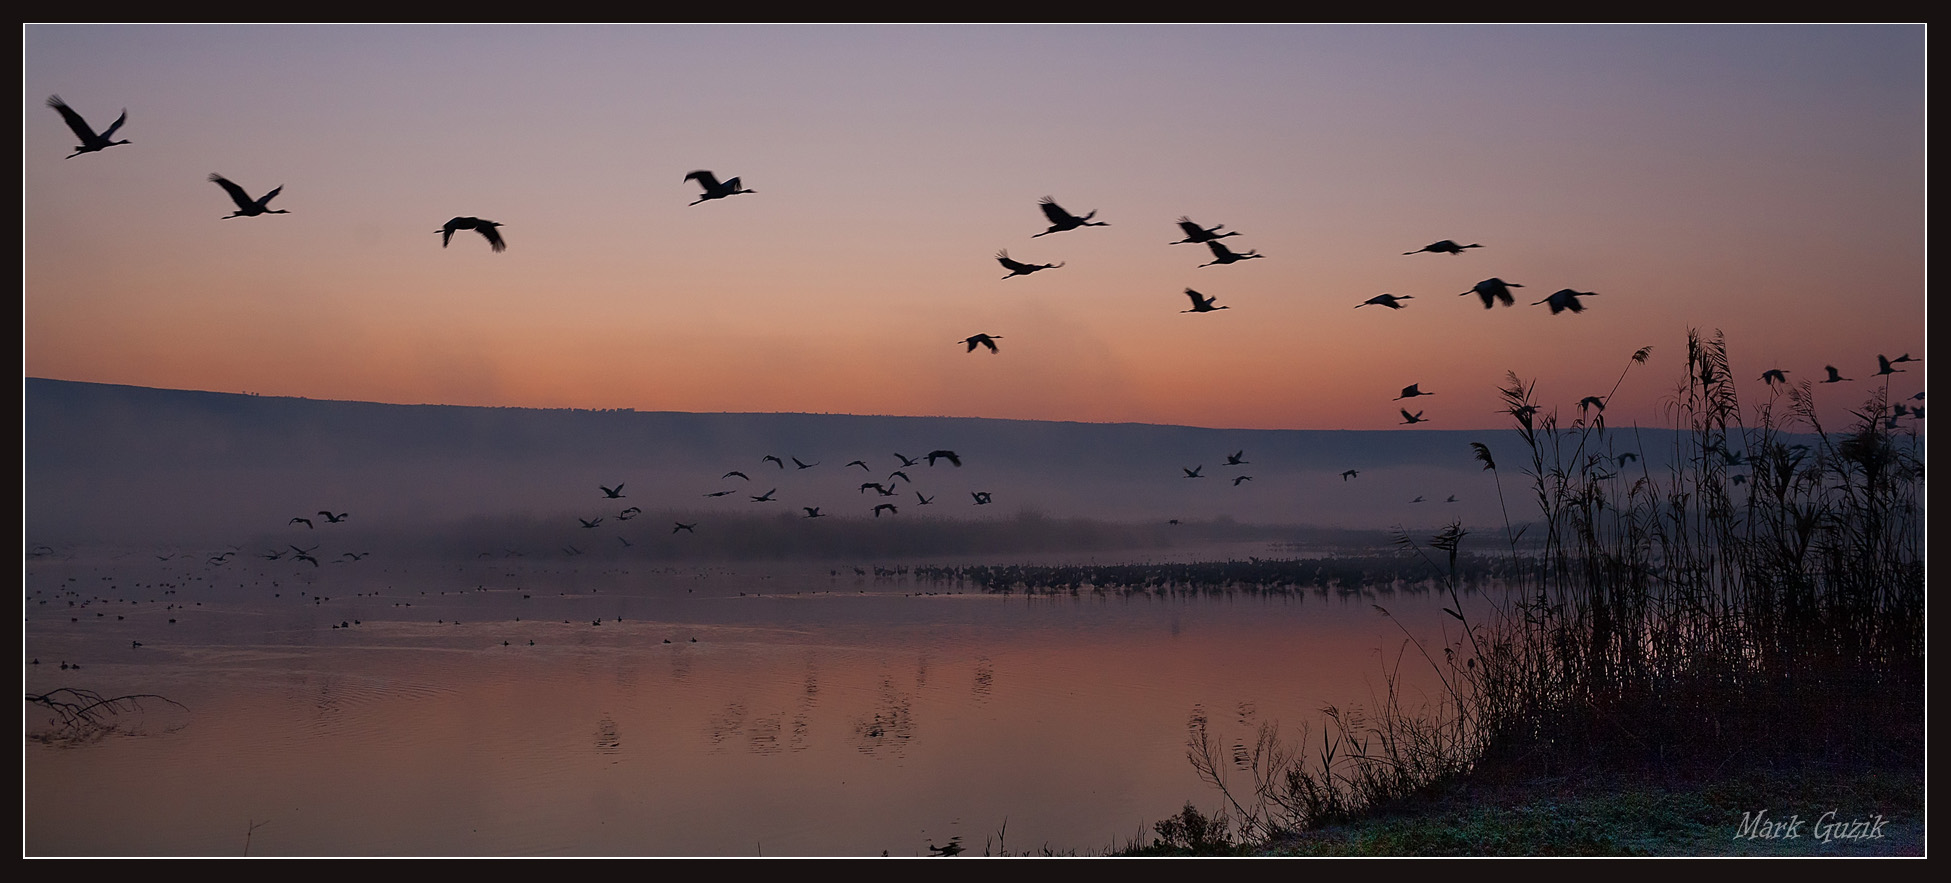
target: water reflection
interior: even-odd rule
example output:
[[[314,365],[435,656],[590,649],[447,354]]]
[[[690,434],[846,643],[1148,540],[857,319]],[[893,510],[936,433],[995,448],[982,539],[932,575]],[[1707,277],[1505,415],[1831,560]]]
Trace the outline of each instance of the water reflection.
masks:
[[[110,739],[63,752],[30,744],[25,762],[28,854],[236,854],[250,825],[252,855],[752,854],[761,840],[767,855],[921,855],[960,830],[997,831],[1006,819],[1011,842],[1101,851],[1192,801],[1206,807],[1215,799],[1186,763],[1187,708],[1207,718],[1230,768],[1251,761],[1253,736],[1265,722],[1312,723],[1323,706],[1367,703],[1380,683],[1379,651],[1401,643],[1397,620],[1422,628],[1407,598],[1391,602],[1396,621],[1378,618],[1363,600],[1228,596],[927,594],[898,574],[877,574],[868,591],[827,592],[832,578],[742,572],[582,575],[573,589],[544,573],[481,574],[447,567],[443,577],[395,571],[374,585],[318,585],[328,608],[376,591],[421,603],[364,609],[357,629],[329,630],[352,612],[325,609],[304,626],[286,614],[321,606],[261,583],[219,588],[188,582],[183,598],[207,625],[160,639],[158,622],[29,617],[28,655],[82,661],[77,687],[164,693],[192,708],[191,727],[147,739]],[[92,576],[81,564],[30,566],[29,592]],[[78,673],[29,666],[29,690],[48,690]],[[1429,628],[1448,621],[1432,603]]]

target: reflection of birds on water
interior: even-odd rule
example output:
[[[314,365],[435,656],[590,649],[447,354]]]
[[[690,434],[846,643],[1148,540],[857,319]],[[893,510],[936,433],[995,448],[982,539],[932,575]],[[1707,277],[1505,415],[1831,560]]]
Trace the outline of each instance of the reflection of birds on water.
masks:
[[[1478,283],[1470,290],[1462,293],[1458,296],[1464,296],[1475,293],[1480,297],[1486,309],[1492,309],[1495,303],[1500,302],[1507,307],[1514,305],[1514,294],[1508,289],[1525,286],[1515,283],[1511,283],[1494,277]]]
[[[104,131],[97,134],[87,122],[55,94],[47,100],[47,105],[57,111],[72,131],[82,142],[68,158],[91,152],[96,152],[111,146],[132,143],[126,140],[112,141],[108,139],[127,121],[127,109]]]
[[[1193,289],[1187,287],[1184,292],[1191,300],[1193,305],[1191,309],[1180,311],[1184,313],[1202,313],[1231,308],[1224,306],[1215,306],[1216,297],[1210,296],[1205,296]]]
[[[1445,239],[1410,252],[1402,253],[1406,255],[1412,255],[1424,252],[1443,253],[1454,255],[1460,254],[1463,250],[1473,248],[1482,248],[1480,244],[1461,245],[1451,240]]]
[[[1088,220],[1096,215],[1096,209],[1081,217],[1072,215],[1060,207],[1052,197],[1046,196],[1040,200],[1039,207],[1052,225],[1044,233],[1034,234],[1031,239],[1057,232],[1062,232],[1085,226],[1108,226],[1107,222],[1095,222]]]
[[[719,182],[714,173],[707,170],[698,170],[686,174],[685,180],[696,181],[703,189],[703,194],[689,205],[695,206],[705,201],[724,198],[729,196],[757,192],[741,187],[741,178],[734,177],[724,182]]]
[[[1014,260],[1009,257],[1006,250],[998,251],[996,258],[1003,267],[1011,271],[1009,275],[1000,278],[1007,279],[1017,275],[1028,275],[1040,270],[1058,268],[1064,265],[1063,263],[1053,264],[1030,264]]]
[[[272,213],[290,213],[285,210],[268,210],[268,202],[282,192],[282,185],[270,191],[260,198],[253,199],[238,185],[218,174],[212,172],[208,180],[219,185],[230,197],[238,208],[224,218],[249,217]]]
[[[1356,306],[1356,308],[1367,305],[1379,305],[1394,309],[1402,309],[1404,305],[1399,302],[1414,298],[1411,296],[1401,296],[1385,293],[1371,298]]]
[[[1566,311],[1577,313],[1582,312],[1585,308],[1579,299],[1583,297],[1597,296],[1595,292],[1580,292],[1567,288],[1558,291],[1533,305],[1548,304],[1553,315]]]
[[[977,334],[957,342],[967,345],[967,352],[972,353],[980,346],[986,347],[993,355],[999,351],[994,340],[1000,339],[1000,335]]]
[[[1210,228],[1204,228],[1194,222],[1187,216],[1183,216],[1176,222],[1181,230],[1186,234],[1186,238],[1168,244],[1208,243],[1224,237],[1242,235],[1236,231],[1231,231],[1224,233],[1217,232],[1224,228],[1224,224],[1214,226]]]
[[[493,252],[504,252],[507,246],[496,228],[503,224],[474,217],[455,217],[448,221],[439,232],[443,237],[443,248],[447,247],[454,232],[461,230],[477,230],[488,242]]]

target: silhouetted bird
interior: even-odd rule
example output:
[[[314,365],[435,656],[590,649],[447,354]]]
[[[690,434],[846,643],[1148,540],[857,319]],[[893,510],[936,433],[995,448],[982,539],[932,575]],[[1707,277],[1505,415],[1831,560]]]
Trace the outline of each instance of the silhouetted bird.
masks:
[[[862,460],[857,459],[846,464],[842,467],[858,466],[865,471],[871,471],[867,464]]]
[[[1358,477],[1359,473],[1358,470],[1351,469],[1343,472],[1341,475],[1345,482],[1354,477]]]
[[[1394,309],[1400,309],[1404,306],[1399,302],[1414,298],[1411,296],[1401,296],[1385,293],[1371,298],[1356,306],[1356,308],[1366,305],[1380,305]]]
[[[285,210],[272,210],[267,208],[269,201],[281,193],[282,185],[270,191],[263,196],[254,200],[238,185],[218,174],[212,173],[207,180],[217,184],[226,191],[238,208],[223,219],[256,216],[271,213],[290,213]]]
[[[294,524],[303,523],[309,530],[314,528],[313,522],[309,519],[301,517],[293,517],[287,524]]]
[[[1250,250],[1245,253],[1236,253],[1230,250],[1225,244],[1215,241],[1206,242],[1215,259],[1199,267],[1228,264],[1243,260],[1255,258],[1264,258],[1255,250]]]
[[[1458,296],[1477,294],[1481,299],[1485,308],[1490,309],[1500,300],[1505,307],[1514,306],[1514,294],[1508,289],[1523,286],[1515,283],[1509,283],[1494,277],[1478,283],[1470,290],[1462,293]]]
[[[712,492],[702,495],[705,497],[718,497],[732,494],[735,491],[729,490],[723,490],[725,491]]]
[[[722,183],[718,181],[713,172],[706,170],[697,170],[686,175],[684,180],[695,180],[703,189],[702,197],[689,204],[694,206],[705,201],[723,198],[733,195],[757,192],[752,190],[741,188],[741,178],[734,177]]]
[[[1592,292],[1580,292],[1567,288],[1559,291],[1532,305],[1549,304],[1551,314],[1555,315],[1568,310],[1574,313],[1582,312],[1584,308],[1579,299],[1583,297],[1597,296]]]
[[[954,451],[946,450],[935,450],[926,455],[925,458],[931,467],[935,465],[937,459],[947,459],[954,467],[960,467],[962,463],[959,457]]]
[[[887,503],[877,504],[873,509],[874,517],[878,518],[882,510],[886,510],[892,514],[898,514],[898,509],[895,504]]]
[[[819,507],[802,507],[806,514],[805,517],[810,518],[825,517],[820,511]]]
[[[1444,501],[1447,503],[1454,503],[1458,502],[1457,496],[1451,495]]]
[[[1605,411],[1606,404],[1604,399],[1598,396],[1588,396],[1580,400],[1578,407],[1582,413],[1592,408],[1596,408],[1601,412]]]
[[[1917,361],[1921,361],[1921,359],[1913,358],[1907,353],[1906,353],[1896,358],[1888,360],[1893,364]]]
[[[986,505],[992,502],[990,492],[972,492],[972,496],[976,505]]]
[[[868,482],[860,485],[857,493],[863,493],[869,489],[873,489],[886,496],[888,490],[882,483]]]
[[[797,468],[803,470],[819,465],[816,461],[816,463],[809,464],[799,460],[798,458],[794,457],[793,461]]]
[[[617,517],[620,520],[629,520],[642,513],[641,508],[633,506],[622,510]]]
[[[1193,305],[1192,309],[1180,311],[1184,313],[1202,313],[1231,308],[1223,306],[1215,306],[1216,297],[1206,296],[1190,288],[1186,288],[1185,293],[1191,300]]]
[[[582,526],[587,529],[598,527],[604,519],[601,516],[591,520],[581,519],[579,516],[578,519]]]
[[[1425,497],[1420,494],[1409,502],[1416,503],[1420,503],[1425,501]]]
[[[927,505],[933,503],[933,498],[924,496],[920,492],[916,492],[920,505]]]
[[[1405,409],[1398,409],[1404,418],[1402,423],[1406,425],[1415,424],[1421,422],[1426,422],[1421,411],[1417,412],[1413,415]]]
[[[1062,232],[1085,226],[1108,226],[1107,222],[1095,222],[1088,220],[1096,215],[1095,209],[1081,217],[1071,215],[1057,204],[1052,197],[1047,196],[1039,201],[1040,208],[1051,223],[1051,227],[1042,233],[1034,234],[1032,238],[1057,232]]]
[[[999,352],[998,348],[994,341],[1000,339],[1000,335],[977,334],[957,342],[967,345],[967,352],[973,353],[978,346],[984,346],[993,354]]]
[[[1401,394],[1395,400],[1430,395],[1434,393],[1420,391],[1419,384],[1412,384],[1402,389]]]
[[[1479,244],[1461,245],[1448,239],[1436,242],[1414,251],[1402,253],[1406,256],[1424,252],[1444,253],[1454,255],[1460,254],[1464,249],[1483,247]]]
[[[681,531],[695,533],[695,528],[698,523],[692,523],[674,522],[673,533]]]
[[[1203,465],[1193,468],[1181,468],[1185,474],[1184,478],[1202,478]]]
[[[443,237],[443,248],[447,247],[454,232],[462,230],[476,230],[489,242],[492,251],[499,253],[506,250],[506,244],[496,228],[503,224],[474,217],[455,217],[447,222],[439,232]]]
[[[893,454],[900,460],[903,468],[916,465],[921,461],[918,459],[911,459],[900,453],[896,452]]]
[[[606,498],[615,499],[623,497],[622,491],[625,483],[621,483],[614,488],[599,485],[599,488],[604,492]]]
[[[783,469],[784,463],[782,459],[774,455],[765,455],[762,459],[762,461],[770,461],[775,463],[779,468]]]
[[[774,501],[773,496],[778,489],[776,488],[770,490],[764,495],[750,497],[753,502],[763,502]]]
[[[111,146],[132,143],[126,140],[113,141],[109,140],[118,129],[126,122],[127,113],[125,108],[122,113],[105,131],[97,134],[87,122],[56,95],[47,99],[47,104],[59,112],[63,119],[76,136],[82,142],[68,158],[91,152],[99,151]]]
[[[1033,264],[1025,263],[1011,259],[1005,250],[998,251],[996,258],[1000,264],[1011,272],[1001,279],[1007,279],[1017,275],[1027,275],[1042,270],[1062,267],[1064,263],[1052,264]]]
[[[891,486],[894,479],[898,478],[913,483],[913,480],[903,471],[897,470],[890,473],[888,477]]]
[[[1225,465],[1247,465],[1249,461],[1243,460],[1244,452],[1243,449],[1227,456]]]
[[[1233,486],[1237,486],[1243,482],[1251,480],[1251,476],[1242,475],[1237,477],[1232,480]]]
[[[1183,216],[1176,222],[1181,230],[1186,234],[1186,238],[1168,244],[1207,243],[1229,236],[1242,235],[1236,231],[1221,233],[1217,232],[1224,228],[1223,224],[1208,228],[1203,228],[1188,217]]]
[[[1882,354],[1878,354],[1879,371],[1877,372],[1877,376],[1883,376],[1895,373],[1905,373],[1903,369],[1893,368],[1892,361]]]
[[[1764,372],[1759,379],[1771,386],[1780,383],[1786,384],[1785,370],[1781,369],[1771,369]]]
[[[1837,369],[1833,365],[1825,367],[1828,377],[1827,379],[1819,382],[1826,383],[1832,383],[1846,381],[1853,381],[1853,378],[1842,377]]]
[[[721,476],[721,480],[725,478],[737,477],[749,481],[751,478],[741,471],[734,470]]]

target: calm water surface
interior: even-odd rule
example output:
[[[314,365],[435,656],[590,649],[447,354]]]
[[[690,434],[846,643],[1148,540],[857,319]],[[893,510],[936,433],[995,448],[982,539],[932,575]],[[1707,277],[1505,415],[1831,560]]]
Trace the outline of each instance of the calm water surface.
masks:
[[[824,565],[597,568],[513,560],[404,566],[368,560],[315,567],[233,558],[219,566],[140,554],[29,560],[26,571],[26,691],[67,687],[169,696],[188,711],[153,702],[121,719],[127,732],[84,744],[45,743],[46,713],[25,712],[25,852],[30,855],[240,855],[284,855],[920,855],[957,837],[968,850],[1100,852],[1139,838],[1189,800],[1210,811],[1221,801],[1185,760],[1188,719],[1202,713],[1228,746],[1267,721],[1318,730],[1321,705],[1371,705],[1409,630],[1441,645],[1439,599],[1417,593],[1021,596]],[[1412,648],[1400,666],[1413,700],[1435,680]]]

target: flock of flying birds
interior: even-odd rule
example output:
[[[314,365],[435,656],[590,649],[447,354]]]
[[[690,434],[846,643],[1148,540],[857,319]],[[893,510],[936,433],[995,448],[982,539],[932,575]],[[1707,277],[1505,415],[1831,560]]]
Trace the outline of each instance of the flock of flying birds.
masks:
[[[1213,258],[1197,267],[1225,265],[1266,257],[1254,249],[1237,253],[1221,240],[1243,234],[1222,224],[1206,227],[1182,215],[1176,222],[1184,237],[1167,244],[1204,244]],[[67,159],[131,142],[112,138],[127,120],[127,109],[100,134],[57,95],[47,100],[81,142]],[[225,219],[289,213],[268,206],[282,191],[282,185],[254,198],[241,186],[214,172],[207,179],[221,187],[236,207]],[[1075,216],[1047,195],[1038,203],[1049,227],[1031,238],[1110,224],[1096,219],[1097,210]],[[447,221],[438,232],[444,249],[458,231],[478,232],[496,253],[508,247],[499,230],[503,223],[460,215]],[[711,170],[696,170],[684,176],[703,190],[689,205],[758,192],[744,187],[739,176],[721,182]],[[1477,283],[1457,296],[1477,295],[1486,310],[1514,306],[1518,300],[1512,289],[1525,286],[1493,276]],[[903,465],[880,482],[862,483],[861,494],[871,489],[884,497],[896,496],[893,487],[910,478],[903,470],[925,460],[932,467],[939,458],[960,466],[960,458],[952,451],[937,450],[920,459],[897,454]],[[1594,292],[1563,288],[1532,304],[1547,306],[1552,314],[1584,312],[1583,299],[1599,296]],[[1003,280],[1064,267],[1065,263],[1030,263],[1012,259],[1005,248],[995,258],[1007,272]],[[1445,239],[1402,254],[1406,256],[1428,253],[1456,256],[1484,246]],[[1187,287],[1183,290],[1192,305],[1183,313],[1210,313],[1231,308],[1217,303],[1217,298]],[[977,333],[955,342],[971,354],[981,347],[999,355],[1001,334]],[[1356,304],[1356,308],[1373,305],[1401,311],[1414,296],[1383,293]],[[1896,404],[1884,418],[1892,429],[1900,417],[1923,418],[1923,405]],[[1895,365],[1918,360],[1906,353],[1894,359],[1878,354],[1878,377],[1905,372]],[[1403,426],[1429,422],[1424,411],[1398,407]],[[1403,388],[1395,402],[1434,394],[1416,383]],[[1759,379],[1770,386],[1787,383],[1787,369],[1770,369]],[[900,511],[894,502],[879,502],[871,510],[875,518]],[[1605,397],[1590,396],[1580,402],[1581,411],[1605,408]],[[1850,381],[1834,365],[1825,367],[1827,384]],[[749,497],[753,503],[775,502],[778,487]],[[990,492],[970,491],[976,506],[992,502]],[[1203,478],[1203,465],[1181,468],[1188,479]],[[1227,456],[1226,466],[1245,465],[1244,450]],[[308,551],[292,545],[295,559],[319,563]],[[614,516],[624,522],[642,512],[633,505]],[[676,522],[671,532],[693,532],[697,523]],[[607,499],[621,499],[622,484],[614,488],[602,487]],[[802,507],[806,518],[826,517],[819,507]],[[584,528],[597,528],[605,519],[578,519]],[[936,499],[915,491],[919,506],[931,504]],[[1231,479],[1234,487],[1252,479],[1243,473]],[[333,524],[347,516],[320,511]],[[1340,474],[1344,481],[1357,477],[1360,471],[1351,469]],[[785,469],[782,459],[769,455],[762,459]],[[736,469],[722,478],[751,479]],[[704,495],[718,498],[736,493],[731,489]],[[818,466],[793,459],[800,471]],[[290,522],[312,527],[310,519],[297,517]],[[864,461],[856,460],[846,465],[870,469]],[[1911,400],[1921,402],[1925,395],[1920,391]],[[348,552],[353,561],[364,556]]]

